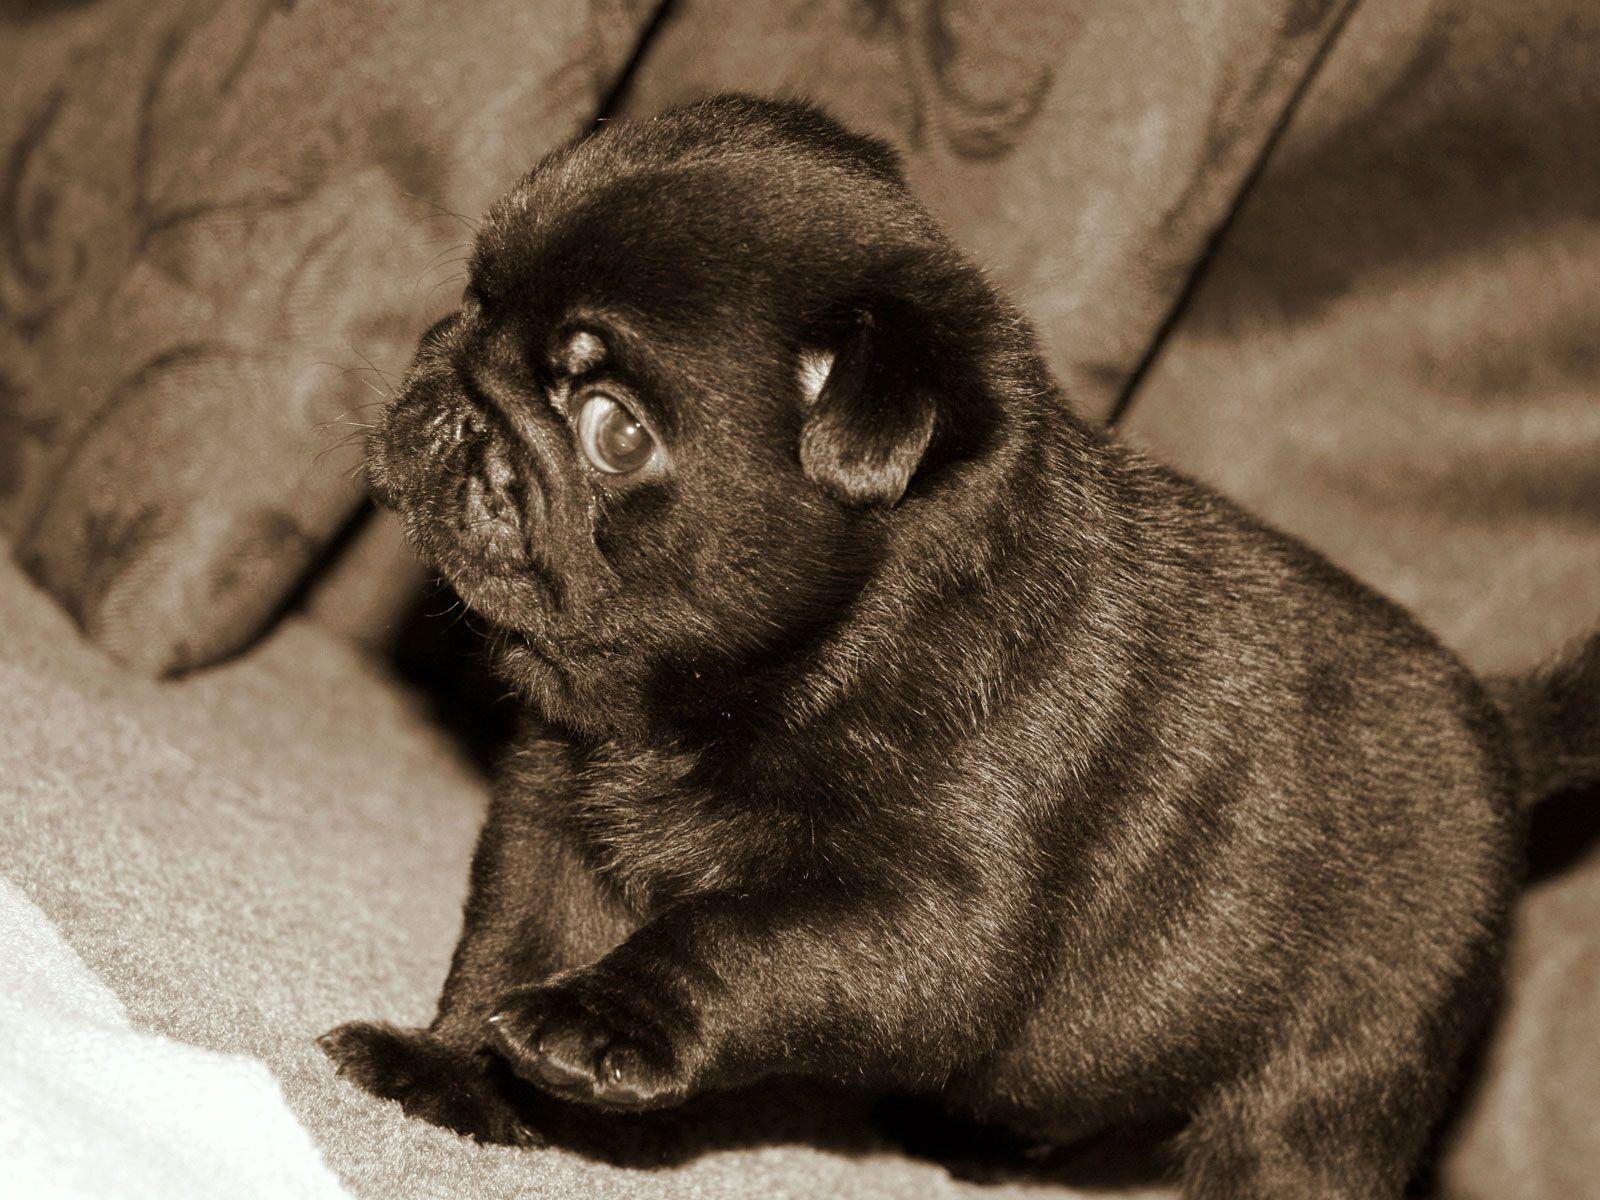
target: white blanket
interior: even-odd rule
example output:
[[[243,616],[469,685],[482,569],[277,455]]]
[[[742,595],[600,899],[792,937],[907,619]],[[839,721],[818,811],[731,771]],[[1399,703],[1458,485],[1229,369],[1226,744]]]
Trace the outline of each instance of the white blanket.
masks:
[[[263,1063],[243,1056],[222,1054],[132,1028],[123,1005],[62,939],[41,911],[9,881],[0,878],[0,1110],[0,1177],[7,1200],[175,1200],[229,1198],[336,1198],[348,1196],[285,1104],[276,1081]]]

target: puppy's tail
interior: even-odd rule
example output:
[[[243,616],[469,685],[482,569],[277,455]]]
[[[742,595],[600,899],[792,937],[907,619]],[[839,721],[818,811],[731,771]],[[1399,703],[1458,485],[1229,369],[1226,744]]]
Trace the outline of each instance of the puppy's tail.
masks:
[[[1488,679],[1488,689],[1507,720],[1524,778],[1524,803],[1529,807],[1558,792],[1600,781],[1600,631],[1539,670],[1520,676]]]

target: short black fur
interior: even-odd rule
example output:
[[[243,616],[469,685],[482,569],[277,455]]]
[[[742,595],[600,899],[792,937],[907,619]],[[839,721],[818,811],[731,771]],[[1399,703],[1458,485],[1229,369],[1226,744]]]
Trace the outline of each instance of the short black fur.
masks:
[[[347,1075],[421,1116],[486,1140],[535,1140],[504,1068],[576,1110],[649,1110],[784,1074],[921,1099],[1027,1139],[1064,1142],[1123,1127],[1172,1124],[1189,1200],[1400,1196],[1495,989],[1516,872],[1522,769],[1502,715],[1478,681],[1405,614],[1294,541],[1074,417],[1047,371],[1027,323],[960,254],[906,191],[892,152],[804,106],[723,97],[638,123],[611,125],[543,160],[485,219],[461,310],[430,333],[370,449],[370,476],[415,545],[493,627],[498,665],[539,718],[504,764],[474,864],[466,928],[429,1029],[348,1024],[324,1041]],[[574,414],[602,392],[655,432],[662,453],[641,471],[608,475],[585,460]]]

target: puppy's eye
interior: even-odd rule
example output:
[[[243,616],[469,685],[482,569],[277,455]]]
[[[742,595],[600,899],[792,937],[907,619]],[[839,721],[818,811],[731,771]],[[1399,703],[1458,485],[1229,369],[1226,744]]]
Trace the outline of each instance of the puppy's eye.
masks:
[[[578,415],[578,430],[583,451],[593,466],[606,473],[619,474],[637,470],[648,462],[654,451],[654,439],[647,429],[630,411],[609,395],[597,392],[585,401]]]

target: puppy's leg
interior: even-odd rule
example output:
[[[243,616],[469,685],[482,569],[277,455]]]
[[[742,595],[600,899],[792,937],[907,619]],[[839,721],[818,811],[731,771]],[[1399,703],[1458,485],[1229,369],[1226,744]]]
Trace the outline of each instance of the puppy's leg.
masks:
[[[399,1029],[382,1023],[351,1022],[326,1033],[318,1042],[343,1075],[374,1095],[399,1101],[408,1114],[486,1141],[526,1144],[540,1140],[526,1120],[528,1113],[496,1079],[484,1018],[508,988],[545,978],[554,971],[598,958],[625,936],[633,924],[617,911],[591,874],[557,834],[543,826],[525,802],[509,795],[494,800],[474,857],[464,925],[434,1020],[427,1029]]]
[[[485,1020],[507,988],[540,981],[557,972],[596,961],[623,940],[637,925],[595,876],[563,834],[543,820],[544,808],[510,796],[495,801],[473,859],[462,936],[458,943],[430,1031],[447,1043],[478,1049],[486,1044]]]
[[[985,918],[985,901],[936,896],[814,896],[794,893],[718,897],[682,904],[645,925],[597,963],[507,994],[491,1021],[497,1045],[518,1075],[561,1097],[610,1109],[647,1109],[677,1103],[697,1092],[743,1084],[773,1071],[900,1087],[940,1080],[955,1063],[979,1056],[1002,1033],[1017,998],[1007,993],[1023,974],[1014,963],[997,964],[994,946],[1021,941]]]
[[[1454,1060],[1438,1040],[1442,1027],[1451,1025],[1453,1017],[1396,1011],[1373,1004],[1351,1013],[1343,1028],[1313,1036],[1298,1035],[1277,1049],[1255,1072],[1225,1087],[1204,1104],[1180,1140],[1185,1200],[1394,1200],[1401,1198],[1429,1131],[1430,1118],[1442,1110],[1444,1091],[1439,1064]]]

